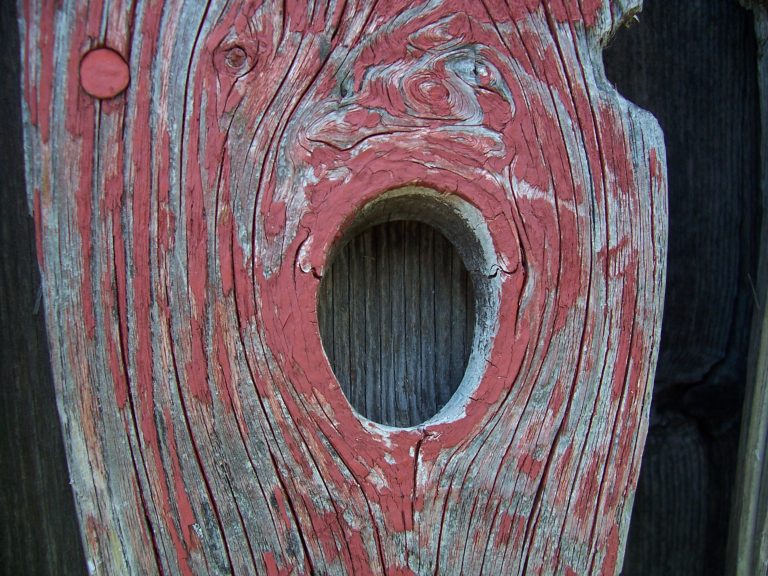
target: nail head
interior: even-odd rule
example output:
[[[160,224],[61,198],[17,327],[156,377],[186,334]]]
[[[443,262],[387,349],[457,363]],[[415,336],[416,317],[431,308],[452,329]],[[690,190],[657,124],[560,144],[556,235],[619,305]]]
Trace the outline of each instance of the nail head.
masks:
[[[80,79],[81,85],[86,92],[93,97],[100,99],[106,99],[113,98],[121,93],[127,88],[130,78],[129,66],[120,54],[109,48],[98,48],[90,51],[82,58],[80,65]]]

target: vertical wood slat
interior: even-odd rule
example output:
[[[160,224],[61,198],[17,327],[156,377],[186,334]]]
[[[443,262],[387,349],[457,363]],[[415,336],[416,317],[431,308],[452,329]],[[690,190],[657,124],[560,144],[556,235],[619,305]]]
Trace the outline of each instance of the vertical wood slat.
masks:
[[[420,407],[426,413],[436,413],[438,404],[435,388],[435,326],[434,322],[435,314],[434,289],[435,281],[434,272],[429,263],[433,262],[435,236],[428,227],[422,227],[419,240],[420,261],[423,272],[420,279],[420,305],[419,309],[421,342],[420,362],[422,394]]]
[[[375,405],[370,415],[372,420],[378,413],[383,420],[391,421],[394,411],[393,396],[386,394],[387,390],[392,390],[394,386],[393,331],[391,309],[391,295],[389,272],[390,253],[384,249],[375,260],[377,264],[378,294],[380,305],[371,307],[371,311],[375,314],[376,310],[385,311],[380,313],[380,345],[381,385],[375,396],[379,398],[379,410]],[[374,237],[374,246],[386,245],[387,237],[386,228],[378,228]],[[345,386],[345,378],[343,374],[339,379],[343,389]],[[334,365],[334,371],[341,374],[341,370]],[[336,303],[335,309],[339,309],[344,304]],[[335,274],[344,274],[340,268]]]
[[[623,574],[627,576],[647,574],[712,574],[706,563],[707,532],[709,516],[707,495],[712,488],[707,462],[708,458],[706,442],[694,420],[678,417],[665,424],[655,435],[650,435],[635,501]],[[668,518],[675,518],[675,522],[657,522],[658,515]]]
[[[450,305],[451,287],[449,283],[439,281],[446,273],[450,274],[450,270],[452,251],[450,245],[446,243],[435,241],[434,248],[434,274],[436,279],[434,292],[435,318],[435,388],[438,404],[443,405],[450,397],[450,361],[446,361],[449,357],[450,351],[451,344],[450,337],[450,330],[451,314],[447,312]]]
[[[624,96],[655,114],[665,132],[669,155],[670,209],[669,275],[665,297],[664,326],[655,386],[656,394],[676,386],[700,382],[714,375],[721,381],[740,382],[744,376],[732,368],[747,351],[746,330],[739,327],[749,322],[749,309],[739,305],[739,301],[752,302],[752,291],[746,276],[752,273],[756,204],[756,86],[750,56],[754,46],[748,13],[733,2],[690,1],[673,7],[663,0],[647,0],[640,18],[641,24],[617,35],[605,54],[607,74]]]
[[[381,391],[385,395],[391,395],[394,408],[392,413],[385,415],[386,422],[397,424],[408,423],[405,374],[406,339],[405,334],[405,299],[404,286],[405,264],[405,243],[402,227],[398,224],[385,227],[387,242],[381,249],[390,253],[389,266],[389,292],[391,305],[392,355],[392,386]],[[386,314],[387,310],[382,308],[382,312]]]
[[[460,256],[454,249],[451,260],[451,302],[450,306],[451,318],[450,326],[451,332],[450,361],[449,382],[460,382],[466,367],[467,349],[466,343],[468,331],[467,320],[467,311],[470,307],[468,300],[471,299],[471,290],[467,293],[467,274]]]
[[[471,280],[459,254],[448,240],[431,226],[416,221],[396,221],[369,228],[343,246],[327,270],[321,287],[318,310],[321,332],[327,357],[348,399],[358,412],[375,421],[396,426],[410,426],[425,421],[446,404],[460,384],[469,358],[474,327],[474,294]]]
[[[333,309],[337,312],[333,314],[333,327],[334,331],[333,342],[334,365],[339,366],[339,371],[345,374],[350,374],[349,328],[350,324],[349,315],[349,306],[343,304],[349,302],[349,279],[347,254],[340,253],[335,264],[338,268],[338,275],[333,281],[333,302],[339,304]],[[341,382],[346,382],[349,387],[349,378],[348,376]],[[344,391],[349,395],[350,391],[348,388]]]
[[[757,102],[755,72],[755,41],[751,29],[751,16],[735,2],[695,1],[677,4],[657,0],[645,0],[639,24],[619,33],[605,52],[606,73],[623,95],[656,115],[664,129],[669,163],[670,245],[663,331],[648,441],[636,497],[623,575],[720,575],[724,573],[728,522],[723,518],[735,472],[731,459],[718,458],[717,453],[736,452],[741,399],[744,388],[755,263],[757,190]],[[692,419],[703,433],[686,442],[670,437],[669,420]],[[663,503],[675,501],[677,512]],[[690,528],[698,520],[706,525]]]
[[[420,358],[421,352],[421,340],[419,332],[420,320],[419,308],[420,296],[419,284],[420,280],[420,264],[419,231],[405,222],[398,222],[398,227],[404,242],[403,259],[404,288],[403,293],[405,309],[404,324],[405,343],[404,350],[405,378],[403,387],[407,400],[408,422],[417,422],[422,420],[419,405],[424,393],[421,383]]]
[[[364,265],[356,265],[359,263],[349,258],[347,262],[349,292],[347,297],[349,318],[348,333],[338,335],[342,340],[346,339],[348,347],[350,376],[348,381],[355,386],[349,390],[350,397],[356,406],[364,406],[366,401],[366,392],[365,387],[367,366],[365,360],[368,354],[368,348],[365,336],[366,330],[365,274]],[[363,240],[359,237],[352,240],[351,251],[356,254],[361,254],[365,257]]]
[[[755,292],[756,307],[752,326],[747,378],[734,498],[729,535],[727,574],[742,576],[768,572],[768,474],[765,463],[768,450],[768,307],[768,221],[764,213],[760,233],[760,250]],[[743,3],[754,10],[756,40],[759,46],[757,65],[761,123],[760,176],[760,195],[763,207],[768,204],[768,99],[768,54],[765,48],[768,38],[768,7],[756,1]]]
[[[381,364],[382,344],[381,318],[376,309],[377,297],[379,293],[379,279],[380,275],[376,260],[372,257],[373,249],[375,242],[372,234],[362,235],[364,258],[363,264],[365,272],[365,305],[366,321],[365,326],[366,356],[380,361],[371,362],[366,366],[365,395],[365,413],[372,413],[376,406],[381,406],[378,389],[376,384],[380,383],[382,376]],[[328,275],[324,281],[332,282],[332,275]],[[324,309],[328,306],[320,306]]]

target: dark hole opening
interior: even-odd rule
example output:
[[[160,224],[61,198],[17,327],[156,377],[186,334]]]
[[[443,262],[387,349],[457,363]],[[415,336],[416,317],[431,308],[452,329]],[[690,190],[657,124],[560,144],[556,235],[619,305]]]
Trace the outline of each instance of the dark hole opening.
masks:
[[[387,425],[402,427],[413,426],[431,418],[448,402],[462,381],[472,348],[475,323],[475,295],[472,280],[461,257],[449,240],[429,224],[411,220],[401,220],[372,226],[355,235],[337,251],[321,282],[318,306],[319,326],[324,349],[336,376],[352,406],[366,418]]]

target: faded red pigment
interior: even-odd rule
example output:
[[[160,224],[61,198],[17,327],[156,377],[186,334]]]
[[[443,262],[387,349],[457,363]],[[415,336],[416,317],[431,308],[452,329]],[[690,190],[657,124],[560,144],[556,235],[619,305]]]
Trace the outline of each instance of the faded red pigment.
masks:
[[[104,349],[106,383],[86,368],[78,389],[89,453],[99,463],[104,444],[129,445],[133,498],[121,511],[145,548],[136,563],[144,570],[194,574],[218,557],[228,567],[274,574],[307,573],[319,569],[359,574],[434,572],[616,573],[625,526],[618,526],[637,479],[647,408],[644,402],[658,330],[659,238],[663,228],[664,152],[630,141],[633,118],[616,98],[597,90],[583,40],[610,9],[602,0],[483,2],[465,0],[429,9],[419,3],[405,19],[397,2],[353,9],[337,2],[333,13],[294,0],[279,7],[261,3],[233,3],[201,25],[183,71],[173,68],[176,9],[159,2],[139,3],[140,16],[111,2],[106,33],[101,4],[82,5],[73,26],[65,69],[64,126],[53,124],[55,7],[25,4],[24,18],[38,33],[26,36],[24,67],[39,57],[39,76],[24,76],[26,106],[44,158],[50,158],[52,129],[71,172],[53,188],[53,165],[32,194],[40,265],[52,275],[48,237],[68,208],[72,213],[78,295],[61,320],[84,325],[70,360]],[[479,211],[488,228],[501,272],[498,317],[479,381],[457,414],[410,429],[384,429],[354,414],[324,355],[317,327],[317,289],[331,251],[362,207],[390,190],[415,185],[459,198]],[[106,519],[89,516],[85,525],[89,555],[107,554]],[[101,438],[97,407],[113,413],[122,426],[119,437]]]

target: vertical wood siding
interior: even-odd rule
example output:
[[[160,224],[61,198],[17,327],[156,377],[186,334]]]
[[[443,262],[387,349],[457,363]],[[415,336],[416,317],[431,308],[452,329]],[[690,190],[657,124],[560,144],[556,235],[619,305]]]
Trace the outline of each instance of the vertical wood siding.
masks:
[[[725,573],[726,545],[734,482],[752,310],[762,282],[756,273],[757,250],[766,244],[758,240],[759,190],[759,116],[755,33],[752,14],[734,1],[693,0],[682,3],[647,0],[638,24],[620,32],[605,54],[608,75],[626,97],[653,112],[664,129],[668,155],[670,222],[668,277],[663,328],[649,435],[630,532],[625,575],[662,575],[719,576]]]
[[[393,426],[414,426],[435,415],[448,401],[457,389],[464,375],[472,345],[475,319],[472,281],[460,256],[446,237],[429,225],[414,221],[399,221],[373,226],[351,239],[340,251],[326,271],[320,286],[318,309],[320,328],[326,354],[346,396],[357,411],[371,420]]]

